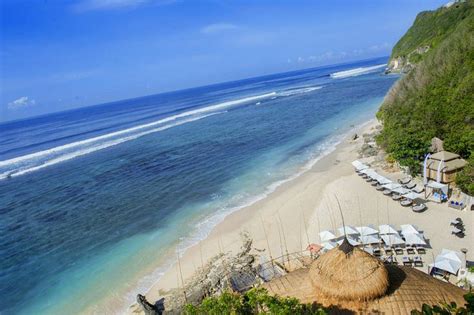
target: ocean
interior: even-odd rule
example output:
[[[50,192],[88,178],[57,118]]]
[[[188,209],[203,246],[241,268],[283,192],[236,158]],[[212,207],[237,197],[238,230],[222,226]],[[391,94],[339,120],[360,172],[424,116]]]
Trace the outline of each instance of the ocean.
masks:
[[[115,310],[124,309],[133,302],[137,293],[146,291],[174,261],[176,255],[207,236],[212,228],[232,212],[263,198],[280,185],[309,169],[318,159],[332,151],[339,142],[356,127],[373,117],[388,90],[399,77],[383,74],[387,57],[363,61],[276,74],[126,100],[0,124],[0,266],[0,314],[73,314],[92,306],[97,313],[112,312],[97,302],[112,297],[117,304]]]

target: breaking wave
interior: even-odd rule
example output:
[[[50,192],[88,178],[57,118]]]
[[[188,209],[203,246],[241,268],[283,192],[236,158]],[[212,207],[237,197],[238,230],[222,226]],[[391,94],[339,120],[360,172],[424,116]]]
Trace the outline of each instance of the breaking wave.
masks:
[[[373,66],[367,67],[361,67],[343,71],[337,72],[330,74],[330,77],[336,79],[344,78],[366,74],[376,71],[381,68],[386,67],[386,64],[382,64],[380,65]]]

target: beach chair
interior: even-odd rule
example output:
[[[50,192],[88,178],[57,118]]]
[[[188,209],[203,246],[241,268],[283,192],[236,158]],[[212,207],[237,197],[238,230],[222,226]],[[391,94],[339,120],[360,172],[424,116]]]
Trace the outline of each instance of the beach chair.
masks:
[[[388,245],[385,245],[384,248],[385,253],[388,254],[392,253],[392,247]]]
[[[419,203],[421,204],[415,205],[412,206],[412,210],[415,212],[422,212],[427,209],[427,206],[423,203]]]
[[[462,219],[458,217],[458,218],[455,219],[450,222],[450,225],[454,226],[463,225],[463,223]]]
[[[381,252],[380,248],[376,247],[374,248],[373,249],[373,255],[377,257],[380,257],[381,256]]]
[[[408,189],[412,189],[416,187],[416,183],[409,183],[402,186],[406,188]]]
[[[411,177],[406,177],[402,179],[397,180],[399,181],[397,182],[403,185],[407,184],[411,181]]]
[[[415,254],[415,249],[412,245],[408,244],[406,246],[407,254]]]
[[[410,265],[411,267],[412,262],[411,258],[406,256],[403,256],[402,259],[403,265]]]
[[[414,265],[418,267],[422,267],[423,265],[423,261],[421,257],[419,256],[415,256],[413,259],[413,261]]]
[[[412,191],[416,193],[421,193],[425,191],[425,188],[423,187],[418,187],[414,186],[416,187],[412,188]]]
[[[394,201],[398,201],[402,199],[403,197],[403,196],[398,194],[394,194],[393,193],[392,198]]]
[[[426,251],[425,247],[421,246],[416,246],[416,250],[418,254],[425,254],[426,252]]]
[[[387,189],[385,189],[384,191],[383,189],[383,194],[387,196],[391,195],[392,193],[392,191]]]
[[[394,248],[395,253],[398,255],[402,255],[404,252],[403,248],[399,245],[395,245]]]
[[[410,199],[403,199],[405,200],[401,200],[400,203],[402,206],[407,207],[411,205],[412,205],[413,201]]]

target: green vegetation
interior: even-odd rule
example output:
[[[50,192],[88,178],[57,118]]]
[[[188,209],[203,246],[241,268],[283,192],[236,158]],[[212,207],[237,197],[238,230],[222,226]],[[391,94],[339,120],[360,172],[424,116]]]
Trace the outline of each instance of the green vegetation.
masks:
[[[451,315],[451,314],[462,315],[474,314],[474,294],[471,292],[463,296],[466,302],[465,307],[457,306],[455,302],[447,303],[443,303],[439,305],[435,305],[431,306],[424,303],[421,310],[414,310],[410,313],[413,315],[430,315],[434,314]]]
[[[394,47],[392,51],[391,59],[399,56],[403,57],[407,56],[418,48],[427,46],[431,48],[435,47],[454,32],[458,23],[464,19],[469,15],[469,11],[467,7],[472,6],[472,3],[461,3],[447,8],[441,8],[435,11],[425,11],[418,14],[413,25]],[[415,63],[419,61],[410,56],[410,62]]]
[[[232,314],[241,315],[261,314],[296,315],[300,314],[303,315],[320,315],[327,314],[327,311],[318,305],[304,304],[300,303],[296,298],[284,298],[269,295],[267,291],[263,288],[254,288],[241,295],[236,293],[225,292],[219,296],[206,298],[199,306],[187,305],[184,313],[188,315],[228,315]]]
[[[408,166],[413,174],[419,173],[424,155],[429,151],[431,138],[437,137],[443,140],[445,149],[459,154],[471,163],[457,178],[457,182],[461,189],[470,194],[474,194],[473,176],[474,126],[474,0],[448,8],[441,8],[432,12],[423,12],[417,18],[413,26],[394,48],[392,57],[411,51],[420,45],[430,44],[433,48],[429,50],[415,68],[398,81],[388,93],[377,115],[383,123],[383,130],[376,140],[385,150],[403,166]]]

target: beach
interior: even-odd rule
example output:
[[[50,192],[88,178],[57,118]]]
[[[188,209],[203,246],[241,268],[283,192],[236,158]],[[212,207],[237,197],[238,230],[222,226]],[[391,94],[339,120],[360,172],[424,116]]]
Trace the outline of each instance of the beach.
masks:
[[[337,230],[342,224],[335,196],[340,202],[346,225],[357,226],[371,224],[376,226],[380,224],[392,224],[396,226],[403,224],[414,224],[423,231],[431,247],[423,257],[424,266],[419,268],[427,272],[427,266],[443,248],[458,250],[468,248],[467,259],[472,261],[474,249],[472,239],[473,217],[471,212],[452,209],[445,204],[428,203],[428,210],[422,213],[416,213],[385,196],[356,174],[350,162],[360,157],[358,151],[363,142],[362,136],[355,140],[348,137],[329,154],[315,163],[312,168],[297,178],[282,185],[266,198],[227,217],[213,229],[209,237],[185,251],[180,260],[180,271],[177,264],[166,272],[145,295],[149,301],[155,301],[165,294],[167,290],[181,286],[181,276],[185,281],[209,258],[221,252],[235,252],[241,245],[241,232],[247,232],[253,240],[253,247],[275,258],[285,254],[304,250],[309,243],[320,243],[318,232],[324,230]],[[450,221],[457,217],[463,218],[466,228],[466,236],[462,239],[450,234]],[[357,131],[358,135],[374,132],[377,121],[371,120]],[[383,174],[392,179],[397,179],[404,176],[401,172],[387,173]],[[134,304],[129,310],[134,313],[139,310]]]

